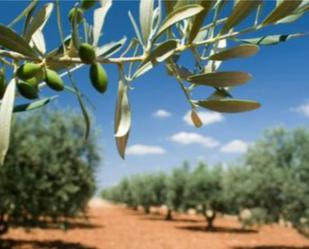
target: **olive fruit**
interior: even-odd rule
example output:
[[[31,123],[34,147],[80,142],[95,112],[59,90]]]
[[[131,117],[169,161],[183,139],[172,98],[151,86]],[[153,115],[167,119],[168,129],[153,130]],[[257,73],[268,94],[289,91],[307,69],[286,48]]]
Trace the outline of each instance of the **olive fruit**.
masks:
[[[72,8],[69,13],[68,17],[70,22],[73,24],[76,19],[76,23],[79,24],[82,22],[83,18],[83,10],[79,8]]]
[[[45,81],[48,86],[52,89],[56,91],[60,91],[64,90],[64,83],[62,79],[57,72],[49,69],[46,69],[45,74]]]
[[[87,43],[82,43],[79,48],[79,53],[80,59],[81,59],[83,63],[88,64],[93,64],[95,62],[96,58],[95,50],[92,45],[91,45]]]
[[[96,0],[81,0],[81,8],[85,10],[89,9],[95,5],[96,4]]]
[[[22,65],[17,69],[16,73],[19,79],[25,80],[29,79],[33,77],[41,70],[41,66],[39,64],[31,63],[26,63]]]
[[[17,87],[20,94],[24,97],[28,99],[34,99],[38,98],[38,82],[36,78],[34,77],[25,81],[20,81],[17,83]]]
[[[97,63],[90,65],[90,76],[91,82],[94,87],[98,92],[103,93],[106,91],[108,83],[108,78],[106,72],[102,66],[98,63]]]

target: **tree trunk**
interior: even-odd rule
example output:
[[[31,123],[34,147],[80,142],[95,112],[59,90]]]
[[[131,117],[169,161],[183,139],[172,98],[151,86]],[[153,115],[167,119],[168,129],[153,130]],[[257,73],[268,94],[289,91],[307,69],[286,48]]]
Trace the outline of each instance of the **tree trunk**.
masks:
[[[172,211],[169,207],[166,215],[165,220],[172,220]]]
[[[144,209],[145,214],[149,214],[150,212],[150,207],[149,206],[145,206]]]
[[[4,214],[1,214],[0,217],[0,235],[3,234],[5,234],[8,230],[9,228],[8,223],[9,222],[5,221]]]
[[[216,213],[213,209],[210,215],[210,212],[206,212],[210,210],[205,211],[207,210],[204,211],[204,216],[206,220],[207,223],[206,230],[211,231],[215,230],[214,229],[214,228],[213,224],[216,217]]]

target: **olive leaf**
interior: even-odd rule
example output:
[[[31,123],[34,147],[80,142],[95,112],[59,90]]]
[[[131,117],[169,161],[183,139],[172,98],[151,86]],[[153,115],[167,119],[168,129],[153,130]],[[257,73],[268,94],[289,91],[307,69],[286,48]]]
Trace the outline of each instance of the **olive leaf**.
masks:
[[[33,17],[26,30],[25,37],[26,41],[30,42],[32,35],[36,33],[36,31],[41,30],[43,29],[51,14],[53,9],[54,5],[53,3],[49,3],[45,5],[44,5],[38,13]]]
[[[106,15],[112,5],[112,0],[103,0],[102,3],[102,7],[98,8],[94,11],[94,19],[93,24],[94,22],[93,31],[93,45],[96,46],[98,45],[99,39],[101,35],[102,27],[103,27]]]
[[[241,45],[231,48],[224,50],[218,53],[214,54],[209,57],[209,60],[217,60],[221,61],[238,58],[243,58],[252,56],[258,52],[259,51],[259,47],[257,45],[245,44],[246,45]]]
[[[114,42],[111,42],[104,45],[97,50],[97,54],[101,55],[98,57],[100,58],[107,58],[116,53],[121,49],[126,42],[127,38],[125,37],[124,37],[118,41]]]
[[[162,43],[155,48],[143,62],[140,67],[135,73],[133,77],[134,78],[141,76],[143,74],[152,68],[158,63],[164,61],[174,54],[175,49],[176,49],[178,44],[176,40],[166,40],[168,41]]]
[[[206,73],[190,76],[187,80],[192,83],[198,85],[204,85],[216,87],[230,87],[240,85],[245,83],[251,79],[252,78],[250,74],[242,72],[215,72],[213,73]]]
[[[225,98],[233,98],[233,97],[230,93],[227,88],[216,88],[216,90],[206,99],[209,100],[221,100]]]
[[[201,6],[196,4],[189,4],[191,5],[186,5],[182,7],[175,10],[168,15],[159,29],[156,35],[156,39],[158,37],[165,31],[173,25],[182,20],[189,18],[198,14],[205,9]]]
[[[213,5],[215,1],[209,0],[211,1],[201,1],[201,6],[205,9],[197,15],[196,16],[193,21],[188,40],[189,43],[192,43],[195,39],[199,32],[204,20],[207,16]]]
[[[295,9],[297,9],[302,2],[302,0],[294,0],[292,1],[288,0],[284,0],[268,15],[262,23],[262,25],[266,25],[273,24],[291,14],[292,14]]]
[[[37,56],[35,52],[30,46],[24,38],[20,36],[14,31],[12,29],[8,28],[5,26],[0,24],[0,45],[8,49],[19,53],[23,55],[32,57],[37,58]]]
[[[115,116],[114,131],[116,135],[122,121],[122,106],[123,98],[126,98],[127,93],[128,89],[124,82],[125,80],[123,73],[122,68],[119,68],[120,72],[118,88],[118,95],[115,112]],[[118,152],[120,156],[124,159],[125,157],[125,152],[129,136],[130,131],[130,127],[126,134],[121,137],[115,135],[115,139]]]
[[[265,36],[256,38],[242,39],[235,38],[234,40],[240,42],[252,44],[261,45],[275,45],[281,43],[281,42],[285,42],[291,39],[296,38],[298,38],[306,35],[309,33],[296,33],[292,34],[288,34],[272,35]]]
[[[230,14],[221,31],[221,33],[225,33],[231,29],[232,28],[236,26],[248,17],[253,11],[257,9],[257,7],[263,2],[260,0],[249,0],[251,1],[245,0],[239,0],[233,9],[231,14]]]
[[[234,113],[250,111],[254,110],[260,107],[260,104],[257,102],[249,100],[232,99],[226,98],[228,99],[215,99],[209,100],[211,99],[199,101],[196,103],[201,107],[209,109],[213,111],[221,112],[226,113]]]
[[[82,96],[79,89],[76,84],[70,71],[68,69],[67,71],[67,75],[68,75],[72,86],[74,90],[74,92],[73,92],[77,98],[79,105],[81,109],[82,113],[85,123],[85,132],[84,137],[85,141],[87,141],[89,137],[91,125],[91,121],[85,104],[84,103]]]
[[[44,36],[42,31],[41,30],[37,30],[33,35],[31,39],[31,43],[30,44],[32,43],[34,47],[35,47],[43,54],[47,53],[46,52],[46,46]]]
[[[165,8],[167,16],[168,15],[172,12],[177,1],[178,0],[164,0]]]
[[[26,16],[30,15],[28,14],[30,13],[35,9],[39,2],[39,0],[32,0],[28,6],[12,21],[9,23],[8,27],[12,27],[13,26],[22,19]]]
[[[137,38],[141,45],[143,45],[143,41],[138,27],[133,16],[129,10],[128,15],[134,30]]]
[[[222,63],[222,61],[212,61],[210,60],[205,67],[204,71],[207,73],[213,72],[218,70]],[[214,54],[214,53],[222,51],[226,48],[227,44],[227,43],[226,39],[224,39],[219,41],[215,44],[214,45],[215,49],[211,50],[210,55]]]
[[[192,110],[191,113],[191,119],[193,123],[196,128],[200,128],[203,124],[199,116],[198,117],[198,113],[194,110]]]
[[[131,126],[131,114],[129,102],[128,97],[128,89],[129,88],[125,87],[121,98],[120,107],[121,116],[116,132],[114,136],[117,137],[122,137],[126,135],[129,131]]]
[[[0,108],[0,165],[3,165],[6,154],[9,148],[10,141],[11,123],[13,110],[14,106],[15,97],[16,81],[14,77],[9,83],[4,94]]]
[[[42,107],[46,105],[57,98],[59,96],[53,96],[51,97],[50,97],[42,99],[32,102],[26,104],[22,104],[14,106],[13,112],[16,113],[28,111],[34,110]]]
[[[141,29],[143,36],[144,45],[147,46],[148,39],[150,35],[152,29],[152,25],[154,10],[154,0],[141,0],[140,3],[140,7],[139,11],[140,15],[140,23]]]

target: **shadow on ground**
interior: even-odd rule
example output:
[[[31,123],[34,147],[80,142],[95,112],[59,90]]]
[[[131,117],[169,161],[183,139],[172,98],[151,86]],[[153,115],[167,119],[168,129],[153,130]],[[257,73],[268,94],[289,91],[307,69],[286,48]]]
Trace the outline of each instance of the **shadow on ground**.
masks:
[[[0,248],[3,249],[26,249],[30,248],[37,249],[97,249],[99,248],[91,247],[78,243],[73,243],[65,242],[60,240],[48,241],[39,241],[33,240],[29,241],[23,240],[1,240],[0,238]]]
[[[275,246],[267,245],[264,245],[260,246],[240,246],[232,247],[232,249],[309,249],[309,246]]]
[[[205,222],[201,220],[190,219],[176,218],[175,218],[171,220],[166,220],[165,217],[161,216],[146,216],[141,218],[143,220],[159,221],[174,222],[183,222],[196,223]]]
[[[215,227],[215,228],[211,230],[207,230],[205,225],[201,226],[179,226],[175,228],[185,230],[196,232],[213,233],[228,233],[239,234],[243,234],[258,233],[258,230],[250,229],[235,228],[223,227]],[[245,248],[232,248],[235,249],[247,249]],[[256,249],[254,248],[247,248],[250,249]],[[256,248],[259,249],[261,248]],[[263,249],[262,247],[261,249]],[[267,249],[266,247],[265,249]]]

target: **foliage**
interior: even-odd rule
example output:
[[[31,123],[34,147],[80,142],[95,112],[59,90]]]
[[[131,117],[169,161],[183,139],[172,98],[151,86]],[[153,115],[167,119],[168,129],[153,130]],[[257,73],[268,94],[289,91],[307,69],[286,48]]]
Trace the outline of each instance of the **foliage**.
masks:
[[[264,136],[253,145],[245,156],[244,165],[240,167],[232,168],[226,178],[226,188],[231,190],[229,194],[230,200],[236,207],[243,208],[257,208],[264,211],[263,222],[277,222],[281,219],[292,222],[295,227],[301,231],[307,233],[308,229],[308,219],[309,201],[308,197],[309,167],[309,158],[307,152],[309,148],[309,133],[308,129],[299,128],[292,131],[288,131],[282,128],[277,128],[265,132]]]
[[[91,137],[86,144],[79,138],[83,133],[83,123],[77,114],[71,111],[51,111],[44,110],[16,118],[14,125],[15,131],[12,136],[12,145],[9,151],[4,164],[0,169],[0,229],[4,231],[10,226],[16,225],[29,226],[37,225],[46,220],[57,223],[57,219],[75,216],[85,210],[87,203],[94,193],[95,185],[94,172],[100,158],[97,152],[97,146],[94,137]]]
[[[186,203],[195,208],[195,209],[203,214],[208,224],[208,228],[209,230],[213,229],[213,222],[215,218],[218,211],[221,212],[225,211],[225,203],[223,191],[223,186],[222,182],[223,174],[222,168],[218,165],[212,168],[209,167],[203,163],[199,163],[199,164],[195,169],[190,175],[187,189],[187,199]]]
[[[210,167],[203,163],[199,163],[192,171],[186,162],[182,167],[176,168],[169,174],[165,176],[166,181],[159,180],[158,175],[141,175],[126,179],[127,184],[125,188],[127,192],[123,192],[119,196],[119,190],[122,184],[114,187],[110,190],[105,190],[111,194],[103,197],[118,202],[127,202],[128,192],[137,197],[133,201],[135,206],[141,205],[148,209],[150,205],[158,206],[165,205],[169,208],[167,216],[170,220],[172,211],[183,211],[193,208],[204,215],[208,224],[208,229],[212,229],[214,220],[217,212],[238,215],[244,227],[255,224],[272,223],[284,220],[292,223],[294,227],[304,234],[309,235],[309,190],[308,186],[309,180],[309,157],[307,152],[309,148],[309,130],[302,128],[289,131],[283,128],[274,128],[266,131],[263,137],[253,144],[241,160],[236,165],[230,165],[225,171],[220,164]],[[153,197],[155,193],[162,197],[154,201]],[[134,188],[131,186],[139,186]]]
[[[174,1],[166,0],[140,0],[139,24],[129,11],[129,17],[137,37],[132,37],[128,43],[126,38],[100,45],[100,40],[105,19],[112,5],[112,0],[86,1],[77,2],[69,12],[67,20],[63,20],[60,1],[41,4],[38,0],[33,0],[10,24],[0,25],[0,60],[2,64],[0,88],[0,96],[5,91],[0,109],[0,162],[2,162],[9,147],[9,138],[12,114],[15,98],[21,96],[32,98],[40,97],[40,89],[46,86],[58,91],[65,90],[73,93],[77,96],[85,121],[86,127],[85,138],[89,135],[90,123],[89,116],[81,94],[70,72],[88,64],[91,70],[90,79],[95,89],[102,93],[107,90],[108,78],[102,64],[116,64],[119,72],[119,79],[115,121],[115,137],[119,154],[124,158],[131,126],[131,117],[129,93],[133,81],[160,63],[165,63],[169,75],[174,77],[182,90],[192,110],[192,120],[197,127],[201,127],[201,121],[196,112],[196,108],[205,108],[221,112],[238,112],[254,110],[260,106],[257,101],[234,99],[230,92],[230,89],[248,82],[252,76],[245,72],[224,71],[218,72],[220,65],[226,60],[249,57],[258,52],[259,46],[277,44],[305,34],[277,34],[260,37],[242,37],[250,33],[255,33],[270,26],[292,22],[302,17],[309,8],[309,1],[293,0],[276,1],[276,5],[272,2],[271,12],[265,13],[267,1],[257,0],[252,1],[242,0],[234,1],[212,0],[206,1],[198,0],[188,1],[178,0]],[[55,49],[47,51],[44,33],[44,26],[55,12],[57,16],[57,21],[61,42]],[[199,100],[192,99],[192,91],[202,91],[205,86],[214,90],[211,95]],[[187,50],[192,56],[192,68],[188,69],[179,63],[181,56]],[[24,20],[24,29],[18,33],[12,28]],[[22,67],[28,68],[27,63],[33,63],[37,66],[32,66],[21,75],[16,72]],[[65,38],[63,24],[70,25],[72,32]],[[59,78],[59,72],[63,76],[68,75],[72,87]],[[93,24],[86,17],[86,11],[93,14]],[[40,101],[40,105],[46,105],[48,101]],[[16,84],[19,91],[16,94]]]
[[[208,223],[209,228],[211,228],[217,211],[222,212],[223,208],[222,180],[223,172],[221,167],[215,166],[212,170],[203,164],[199,164],[193,171],[190,171],[188,163],[185,162],[181,167],[175,168],[168,176],[162,173],[138,175],[123,179],[119,184],[102,192],[102,197],[113,201],[117,203],[125,203],[129,206],[136,207],[139,205],[143,206],[146,213],[148,213],[150,206],[157,206],[166,205],[168,209],[166,215],[166,219],[172,219],[172,211],[184,211],[190,208],[200,208]],[[210,209],[214,215],[208,216]]]

